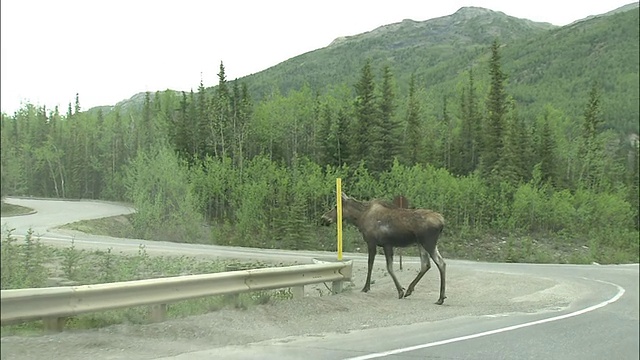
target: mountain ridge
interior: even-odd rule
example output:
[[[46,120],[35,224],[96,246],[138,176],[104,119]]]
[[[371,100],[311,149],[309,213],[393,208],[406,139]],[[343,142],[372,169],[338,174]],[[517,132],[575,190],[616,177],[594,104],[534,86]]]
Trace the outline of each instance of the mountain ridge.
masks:
[[[298,55],[259,72],[237,79],[247,83],[253,98],[257,101],[274,91],[284,94],[307,85],[315,91],[322,91],[326,86],[342,82],[353,84],[365,59],[372,59],[372,66],[376,69],[389,64],[400,87],[399,94],[405,93],[409,76],[415,73],[417,81],[438,94],[450,89],[460,76],[471,67],[486,62],[489,44],[496,39],[504,45],[505,69],[514,85],[531,86],[525,91],[518,88],[514,95],[518,101],[524,103],[555,101],[537,88],[562,87],[574,98],[583,96],[589,86],[587,78],[596,77],[606,79],[611,76],[606,68],[589,69],[592,64],[583,62],[589,57],[594,64],[609,62],[602,49],[608,49],[614,57],[623,51],[625,86],[638,78],[637,63],[637,39],[623,38],[624,44],[610,44],[605,35],[597,34],[598,29],[609,26],[609,17],[616,17],[631,27],[634,21],[637,27],[637,3],[633,3],[565,26],[560,26],[512,17],[500,12],[478,7],[463,7],[451,15],[420,21],[406,19],[396,23],[384,25],[363,33],[335,39],[328,46]],[[613,88],[624,95],[624,104],[618,99],[613,100],[616,106],[624,105],[631,108],[625,116],[627,121],[637,114],[637,104],[630,103],[632,97],[612,79],[605,92]],[[576,71],[570,62],[585,63]],[[561,77],[572,76],[562,83],[558,83],[558,73]],[[124,106],[129,103],[128,98],[115,105]],[[558,67],[559,60],[570,63]],[[550,68],[555,76],[547,76]],[[558,48],[553,47],[554,43],[564,45]],[[538,54],[545,54],[541,60]]]

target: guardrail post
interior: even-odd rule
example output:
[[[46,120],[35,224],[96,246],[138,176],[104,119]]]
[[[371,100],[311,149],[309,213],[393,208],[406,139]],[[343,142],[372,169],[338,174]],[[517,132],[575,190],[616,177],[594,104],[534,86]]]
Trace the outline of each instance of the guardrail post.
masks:
[[[62,331],[66,322],[66,318],[52,317],[47,317],[43,318],[43,324],[44,332],[47,333],[57,333]]]
[[[150,318],[151,322],[161,322],[166,320],[167,314],[167,304],[156,304],[150,306]]]
[[[333,295],[341,293],[343,290],[343,281],[341,280],[339,281],[333,281],[332,284],[332,293]]]
[[[291,291],[294,299],[303,298],[304,296],[304,286],[296,286],[291,288]]]
[[[344,260],[336,260],[332,258],[314,258],[313,262],[317,264],[326,263],[330,263],[341,262],[347,264],[347,265],[344,269],[340,271],[344,278],[345,279],[334,281],[332,283],[331,294],[333,295],[341,293],[343,289],[344,280],[350,280],[352,271],[352,260],[342,259]]]

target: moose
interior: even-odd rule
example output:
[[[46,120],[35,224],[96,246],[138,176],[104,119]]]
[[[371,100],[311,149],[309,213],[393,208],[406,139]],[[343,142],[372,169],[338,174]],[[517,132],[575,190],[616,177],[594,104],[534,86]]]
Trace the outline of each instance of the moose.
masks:
[[[357,227],[367,244],[368,256],[368,262],[367,277],[362,292],[368,292],[370,288],[372,269],[377,251],[377,246],[382,247],[385,256],[387,271],[393,280],[397,290],[399,299],[410,296],[413,292],[416,285],[431,267],[430,258],[434,261],[439,270],[440,280],[440,294],[436,304],[442,305],[446,297],[445,292],[446,264],[439,252],[437,246],[438,239],[444,227],[444,219],[442,215],[434,211],[425,209],[407,209],[380,200],[360,201],[347,195],[343,192],[341,196],[343,219],[348,223]],[[417,243],[420,253],[421,267],[419,272],[406,290],[401,286],[393,271],[393,255],[394,247],[406,247]],[[321,216],[321,224],[327,226],[337,221],[337,209],[334,207]]]

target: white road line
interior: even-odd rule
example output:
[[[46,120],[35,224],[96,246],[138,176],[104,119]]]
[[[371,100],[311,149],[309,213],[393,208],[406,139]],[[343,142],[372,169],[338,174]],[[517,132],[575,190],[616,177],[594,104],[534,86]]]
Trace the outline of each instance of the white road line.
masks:
[[[511,326],[469,335],[428,343],[376,353],[343,359],[346,360],[364,360],[378,358],[437,346],[467,340],[514,330],[527,327],[555,321],[564,319],[584,314],[598,309],[608,305],[620,299],[625,292],[625,289],[616,284],[604,281],[582,278],[584,279],[598,282],[614,286],[618,289],[618,293],[610,299],[595,305],[570,313],[531,322]]]

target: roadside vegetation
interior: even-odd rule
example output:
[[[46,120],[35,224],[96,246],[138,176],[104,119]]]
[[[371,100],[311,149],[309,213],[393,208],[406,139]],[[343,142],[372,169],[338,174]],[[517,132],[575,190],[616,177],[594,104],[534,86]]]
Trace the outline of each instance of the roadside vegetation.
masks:
[[[249,79],[228,81],[224,64],[219,64],[218,85],[207,89],[202,82],[192,92],[167,91],[141,94],[129,103],[82,112],[79,95],[66,109],[48,109],[28,103],[13,115],[2,114],[1,150],[2,196],[25,194],[47,197],[126,201],[138,210],[118,225],[96,231],[104,234],[153,240],[298,250],[335,250],[335,228],[318,227],[319,216],[335,204],[335,178],[341,177],[344,191],[359,199],[406,197],[412,207],[428,208],[442,213],[447,220],[440,250],[446,258],[518,262],[597,263],[604,264],[638,262],[640,255],[638,103],[630,100],[619,103],[613,89],[637,101],[638,9],[619,15],[590,20],[551,33],[556,42],[568,36],[583,62],[554,73],[571,77],[571,92],[558,87],[550,100],[539,96],[534,80],[547,77],[547,56],[532,56],[531,73],[505,73],[519,61],[509,55],[513,44],[488,43],[474,44],[474,59],[458,58],[465,63],[455,75],[435,66],[429,71],[456,84],[438,93],[412,70],[369,59],[358,60],[352,79],[325,79],[332,84],[318,89],[308,84],[281,93],[277,90],[253,100]],[[355,229],[346,228],[343,250],[356,251],[363,245]],[[591,70],[613,60],[604,49],[616,42],[621,50],[614,66],[604,66],[600,72]],[[89,232],[104,226],[84,223],[72,225],[78,230]],[[619,71],[622,80],[607,71]]]
[[[66,110],[27,103],[13,114],[1,113],[0,196],[23,195],[69,199],[97,199],[129,202],[138,210],[131,215],[67,224],[64,228],[95,234],[153,240],[282,249],[336,251],[335,227],[319,227],[319,216],[335,204],[335,179],[341,177],[345,193],[360,199],[407,197],[412,207],[429,208],[442,213],[447,223],[439,246],[444,258],[507,262],[598,264],[637,263],[640,258],[640,150],[638,134],[638,8],[615,16],[599,17],[559,29],[515,32],[510,24],[499,33],[519,35],[505,40],[483,39],[468,45],[448,39],[439,44],[412,46],[393,52],[410,34],[386,32],[389,39],[375,38],[304,55],[306,66],[318,63],[318,72],[295,61],[242,80],[227,81],[224,64],[219,64],[218,85],[207,89],[202,82],[189,92],[146,92],[116,106],[82,111],[79,94]],[[8,232],[2,235],[1,289],[90,284],[271,266],[263,263],[232,263],[185,257],[150,256],[144,248],[133,254],[44,246],[32,233],[19,240]],[[168,317],[180,317],[229,307],[241,309],[292,296],[284,290],[185,301],[170,306]],[[73,329],[146,322],[146,307],[79,316],[69,320],[66,327]],[[355,228],[344,228],[343,251],[356,252],[366,248]],[[39,323],[2,327],[2,335],[40,331]],[[32,210],[2,203],[2,217],[24,214]],[[477,38],[477,28],[471,23],[458,34],[460,40]],[[435,55],[446,55],[442,62],[433,60]],[[416,255],[411,247],[401,254]]]
[[[507,74],[502,70],[501,45],[495,40],[487,50],[485,62],[462,74],[454,97],[430,98],[411,77],[406,98],[399,98],[391,66],[383,66],[378,77],[370,61],[364,62],[357,82],[319,94],[306,87],[253,103],[246,83],[227,81],[224,66],[220,64],[218,86],[210,91],[201,84],[197,91],[179,96],[172,92],[144,93],[141,107],[81,112],[79,97],[65,116],[28,104],[13,116],[2,116],[2,195],[21,194],[67,198],[92,198],[129,202],[138,210],[122,223],[100,233],[152,240],[298,250],[335,250],[335,229],[317,226],[320,215],[335,204],[335,179],[341,177],[344,191],[358,199],[388,199],[403,194],[413,207],[429,208],[444,214],[446,225],[441,247],[444,257],[491,261],[585,263],[597,262],[602,264],[639,262],[639,139],[620,134],[606,126],[602,88],[597,79],[585,79],[588,96],[573,99],[584,110],[578,118],[550,105],[534,117],[522,117],[517,100],[508,91]],[[351,251],[363,246],[355,230],[345,230],[344,250]],[[79,230],[92,232],[83,223],[73,225]]]

